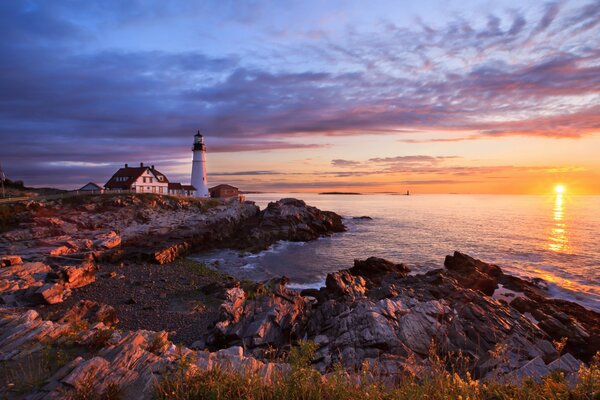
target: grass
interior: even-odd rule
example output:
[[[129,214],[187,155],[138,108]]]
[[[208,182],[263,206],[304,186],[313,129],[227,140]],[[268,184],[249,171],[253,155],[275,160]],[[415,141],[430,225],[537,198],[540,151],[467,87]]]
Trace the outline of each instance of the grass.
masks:
[[[43,386],[47,380],[70,360],[81,353],[81,348],[66,344],[45,344],[41,351],[34,352],[27,356],[17,360],[4,361],[0,363],[0,387],[8,390],[14,393],[25,393],[37,390]]]
[[[205,212],[209,210],[222,204],[222,201],[221,201],[217,199],[209,198],[211,199],[203,200],[202,203],[202,211]]]
[[[19,225],[20,219],[20,215],[18,215],[26,209],[22,204],[2,204],[0,207],[0,233],[6,232],[15,228]]]
[[[191,270],[198,275],[202,277],[218,279],[222,278],[226,278],[229,276],[217,270],[208,267],[204,262],[199,262],[186,258],[179,259],[174,262],[180,263]]]
[[[304,342],[291,350],[288,360],[292,369],[285,373],[276,373],[268,382],[256,373],[251,371],[242,372],[219,368],[208,371],[204,370],[190,369],[187,361],[182,361],[176,371],[164,377],[155,387],[155,398],[160,399],[211,399],[218,400],[237,399],[260,400],[318,400],[322,399],[343,400],[415,400],[420,399],[443,400],[447,399],[518,400],[587,400],[600,399],[600,354],[589,367],[581,367],[575,383],[568,383],[562,373],[554,373],[537,382],[528,378],[517,384],[510,384],[499,381],[483,382],[472,379],[470,375],[448,371],[439,357],[430,358],[431,368],[419,377],[408,376],[394,384],[385,383],[365,365],[360,373],[349,374],[340,367],[324,378],[311,364],[316,348],[312,342]]]
[[[122,398],[120,387],[115,383],[109,383],[104,390],[100,391],[96,388],[93,374],[88,374],[78,387],[66,392],[64,398],[68,400],[119,400]]]

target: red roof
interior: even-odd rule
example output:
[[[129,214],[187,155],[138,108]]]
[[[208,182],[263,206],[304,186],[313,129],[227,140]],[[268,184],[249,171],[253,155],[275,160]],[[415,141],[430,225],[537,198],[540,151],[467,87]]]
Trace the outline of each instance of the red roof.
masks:
[[[128,167],[120,168],[109,180],[104,186],[109,189],[123,189],[128,190],[143,173],[148,170],[161,182],[168,183],[168,178],[157,170],[150,167],[145,166],[143,167]],[[118,176],[120,178],[128,178],[120,182],[117,180]],[[162,180],[158,179],[162,176]]]
[[[231,185],[225,184],[220,184],[218,185],[213,187],[209,189],[210,191],[214,190],[227,189],[231,189],[238,190],[238,188]]]
[[[183,190],[183,186],[179,183],[170,182],[168,185],[168,189],[171,190]]]
[[[183,189],[189,191],[196,191],[197,189],[192,185],[183,185]]]

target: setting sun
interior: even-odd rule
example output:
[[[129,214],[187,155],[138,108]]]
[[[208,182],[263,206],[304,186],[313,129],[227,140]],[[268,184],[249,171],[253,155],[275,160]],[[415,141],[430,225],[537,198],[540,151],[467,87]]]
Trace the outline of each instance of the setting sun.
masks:
[[[557,185],[554,187],[554,191],[558,194],[561,194],[565,192],[566,189],[564,185]]]

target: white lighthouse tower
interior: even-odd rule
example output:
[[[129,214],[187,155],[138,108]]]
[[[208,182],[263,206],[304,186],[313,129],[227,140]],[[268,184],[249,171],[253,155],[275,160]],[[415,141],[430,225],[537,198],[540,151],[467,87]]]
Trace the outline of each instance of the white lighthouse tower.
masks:
[[[206,168],[206,156],[205,158],[206,151],[203,137],[198,130],[198,132],[194,137],[193,154],[191,180],[191,185],[195,187],[196,191],[196,197],[208,197],[209,195]]]

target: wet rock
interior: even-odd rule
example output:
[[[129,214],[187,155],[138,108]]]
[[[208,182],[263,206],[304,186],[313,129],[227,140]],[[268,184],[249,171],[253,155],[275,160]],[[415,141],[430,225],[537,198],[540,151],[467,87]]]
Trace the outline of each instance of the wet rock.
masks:
[[[368,216],[356,216],[358,217],[353,217],[354,220],[371,220],[374,219]]]

